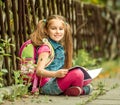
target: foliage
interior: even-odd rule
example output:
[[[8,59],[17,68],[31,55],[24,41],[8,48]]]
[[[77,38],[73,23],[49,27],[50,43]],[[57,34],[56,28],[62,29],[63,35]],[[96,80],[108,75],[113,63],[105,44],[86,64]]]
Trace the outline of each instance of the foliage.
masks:
[[[34,65],[34,60],[31,59],[29,62],[28,60],[27,63],[26,63],[21,64],[21,73],[25,74],[30,73],[34,73],[34,70],[36,69],[34,69],[36,65],[35,63]],[[26,60],[25,59],[21,59],[25,61],[23,62],[26,62]]]
[[[117,67],[120,67],[120,58],[119,58],[115,60],[104,61],[102,65],[104,69],[108,70],[112,70]]]
[[[14,76],[15,84],[13,86],[14,90],[12,94],[8,97],[11,101],[14,101],[17,97],[21,97],[27,94],[28,94],[28,88],[30,85],[30,83],[26,84],[24,84],[24,82],[23,78],[29,78],[25,75],[21,75],[20,71],[14,71]]]
[[[21,78],[20,71],[14,71],[14,75],[15,85],[19,84],[23,84],[23,79]]]
[[[28,94],[28,87],[31,85],[29,81],[28,82],[27,84],[24,84],[24,82],[23,78],[25,78],[29,80],[30,80],[27,75],[21,75],[21,71],[16,71],[18,70],[14,71],[13,70],[15,84],[13,84],[12,88],[12,92],[11,94],[7,94],[7,92],[5,95],[1,94],[0,97],[0,103],[3,102],[4,97],[5,99],[9,99],[13,101],[19,96],[19,97],[24,95]],[[6,37],[5,39],[0,39],[0,55],[3,59],[3,56],[10,56],[10,54],[8,53],[10,49],[11,46],[15,47],[14,46],[14,44],[11,44],[11,39],[10,39]],[[2,69],[1,67],[0,72],[0,87],[3,87],[3,75],[8,72],[7,71],[6,69]],[[30,64],[26,66],[30,67],[29,70],[30,70],[32,69]]]
[[[16,98],[21,97],[27,94],[28,90],[28,89],[25,85],[21,84],[17,85],[13,85],[12,89],[13,87],[13,91],[12,94],[6,97],[6,99],[9,99],[10,101],[14,101]]]
[[[21,97],[26,95],[27,93],[28,95],[28,88],[30,85],[29,81],[28,84],[24,84],[23,78],[29,78],[25,75],[26,76],[22,75],[22,77],[20,71],[14,71],[14,74],[15,84],[11,85],[13,86],[7,87],[9,88],[5,90],[4,88],[0,88],[4,90],[4,93],[3,91],[4,94],[0,94],[0,104],[3,103],[4,98],[5,99],[9,99],[10,101],[14,101],[17,97]]]
[[[11,94],[10,98],[9,96],[9,99],[14,101],[16,98],[17,97],[19,96],[20,97],[25,95],[29,93],[29,88],[31,84],[31,78],[26,74],[33,73],[33,71],[35,67],[36,66],[32,64],[34,63],[30,61],[30,62],[27,63],[21,66],[23,66],[21,69],[23,70],[14,71],[14,75],[15,85],[12,86],[15,88],[13,92],[13,94]],[[20,85],[20,87],[17,87],[17,85]]]
[[[18,84],[24,85],[25,84],[27,88],[31,85],[30,80],[29,82],[30,78],[28,76],[23,74],[21,76],[21,71],[14,71],[14,75],[15,85],[20,85]],[[24,80],[25,78],[29,80],[27,82],[26,85]]]
[[[105,5],[107,1],[105,0],[81,0],[82,2],[95,4],[104,6]]]
[[[10,46],[14,46],[15,45],[10,43],[11,41],[11,39],[6,37],[4,38],[6,39],[0,39],[0,88],[3,87],[4,83],[3,85],[3,75],[8,72],[7,71],[6,69],[2,69],[3,60],[3,56],[10,56],[10,54],[6,53],[5,50],[7,50],[8,51],[10,47]]]
[[[92,4],[106,7],[111,10],[118,10],[119,12],[120,8],[120,1],[119,0],[76,0],[81,2],[82,1],[82,2]]]
[[[88,53],[86,53],[88,52],[83,49],[82,49],[78,51],[78,53],[75,58],[73,62],[74,65],[79,65],[85,67],[92,67],[97,66],[96,63],[97,65],[97,60],[96,59],[91,57]]]
[[[10,43],[11,41],[11,39],[9,38],[5,38],[7,39],[0,39],[0,55],[6,56],[10,56],[10,54],[6,54],[5,51],[5,49],[9,49],[10,46],[14,46],[15,45]]]
[[[100,78],[110,77],[108,78],[116,77],[116,74],[120,73],[120,58],[119,58],[115,60],[111,60],[107,61],[109,60],[102,62],[102,64],[101,65],[103,69],[103,72],[99,75],[99,79]]]
[[[2,1],[0,0],[0,6],[2,6]]]
[[[3,87],[3,77],[2,77],[6,72],[7,74],[7,70],[6,69],[2,69],[1,71],[0,69],[0,88]]]

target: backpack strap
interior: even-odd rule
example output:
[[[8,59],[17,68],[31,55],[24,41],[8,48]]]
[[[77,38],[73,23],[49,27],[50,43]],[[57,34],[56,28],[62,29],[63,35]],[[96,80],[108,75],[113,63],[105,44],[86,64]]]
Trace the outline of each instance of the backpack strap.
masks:
[[[28,61],[33,60],[35,64],[36,53],[36,49],[33,45],[31,41],[32,40],[26,40],[28,41],[24,42],[20,49],[19,55],[21,59],[22,60],[24,60]],[[21,61],[21,63],[22,63],[22,62]]]
[[[53,61],[55,53],[54,54],[54,50],[50,42],[45,38],[43,39],[43,43],[49,47],[50,49],[50,54],[47,60],[46,67]],[[33,82],[32,91],[31,91],[33,94],[38,91],[37,84],[38,86],[38,76],[37,78],[36,73],[34,73],[33,79],[34,77]],[[42,76],[40,77],[39,78],[39,85],[41,85]]]
[[[50,54],[47,61],[46,66],[46,67],[53,61],[55,54],[53,47],[49,41],[47,41],[49,40],[45,38],[44,37],[43,42],[45,45],[49,46],[50,50]]]

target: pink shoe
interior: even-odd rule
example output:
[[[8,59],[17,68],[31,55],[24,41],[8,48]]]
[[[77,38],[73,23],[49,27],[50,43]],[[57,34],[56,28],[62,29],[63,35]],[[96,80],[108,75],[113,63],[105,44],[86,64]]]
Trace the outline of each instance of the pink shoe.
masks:
[[[82,92],[81,88],[77,86],[75,86],[68,88],[64,93],[64,95],[71,96],[79,96]]]

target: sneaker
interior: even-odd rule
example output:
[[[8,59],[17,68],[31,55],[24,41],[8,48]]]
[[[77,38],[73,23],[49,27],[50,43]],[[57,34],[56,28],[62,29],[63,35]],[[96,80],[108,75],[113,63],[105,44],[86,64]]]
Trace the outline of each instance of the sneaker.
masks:
[[[85,86],[84,85],[83,90],[84,91],[83,95],[88,95],[92,92],[93,88],[91,84],[89,84]]]
[[[71,96],[78,96],[82,93],[82,89],[81,88],[77,86],[75,86],[68,88],[64,93],[64,95]]]

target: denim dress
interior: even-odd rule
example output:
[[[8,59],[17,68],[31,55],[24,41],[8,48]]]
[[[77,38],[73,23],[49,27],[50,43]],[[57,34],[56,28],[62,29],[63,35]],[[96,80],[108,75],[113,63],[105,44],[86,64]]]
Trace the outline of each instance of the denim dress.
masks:
[[[65,59],[64,49],[62,45],[59,43],[51,39],[48,39],[48,40],[51,44],[53,47],[55,54],[54,60],[52,62],[49,66],[44,69],[51,71],[56,71],[62,68],[63,68]],[[52,78],[42,87],[41,88],[41,93],[51,95],[57,95],[61,93],[62,93],[62,91],[59,87],[57,83],[56,78]]]

